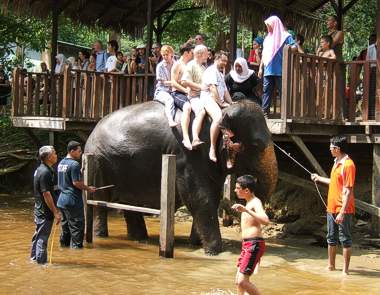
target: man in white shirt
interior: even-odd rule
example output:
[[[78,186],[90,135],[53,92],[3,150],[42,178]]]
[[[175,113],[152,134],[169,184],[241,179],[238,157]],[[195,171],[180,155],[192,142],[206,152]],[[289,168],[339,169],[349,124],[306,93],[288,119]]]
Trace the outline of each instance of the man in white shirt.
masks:
[[[117,52],[119,47],[117,42],[116,40],[112,40],[107,43],[107,49],[109,53],[109,57],[107,59],[105,66],[105,72],[114,72],[118,70],[116,68],[117,62],[116,52]]]
[[[200,97],[206,111],[212,119],[212,123],[210,129],[210,142],[211,140],[209,155],[210,160],[217,163],[216,150],[216,144],[220,129],[219,125],[222,118],[222,113],[221,108],[224,108],[233,103],[225,83],[224,75],[223,73],[228,62],[228,57],[226,52],[221,51],[217,53],[216,52],[214,64],[206,69],[203,75],[202,80],[203,88]]]
[[[197,45],[194,49],[194,59],[186,65],[186,69],[182,77],[182,84],[189,89],[188,96],[190,102],[191,108],[195,115],[195,118],[192,125],[192,134],[193,138],[192,143],[192,147],[193,149],[204,143],[204,142],[200,140],[199,135],[201,130],[202,124],[204,118],[206,113],[202,102],[200,99],[200,95],[202,87],[202,78],[203,74],[206,69],[205,64],[207,60],[208,56],[208,50],[206,46],[202,45]]]

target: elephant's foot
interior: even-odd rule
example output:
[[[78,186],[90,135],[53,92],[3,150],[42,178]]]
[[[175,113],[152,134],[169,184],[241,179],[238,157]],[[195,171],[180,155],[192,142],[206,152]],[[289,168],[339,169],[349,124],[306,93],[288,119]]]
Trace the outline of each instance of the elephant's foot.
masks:
[[[125,211],[124,213],[124,217],[127,224],[128,238],[128,239],[135,240],[144,240],[148,239],[148,236],[144,218],[142,213],[136,212]]]
[[[193,222],[190,237],[190,239],[189,240],[191,245],[196,246],[200,246],[202,243],[202,241],[198,232],[195,227],[194,223]]]
[[[94,214],[95,218],[94,219],[94,232],[95,236],[100,237],[108,237],[108,229],[107,214],[107,210],[108,209],[104,208],[95,207]]]
[[[220,241],[213,241],[209,243],[205,242],[203,243],[204,247],[204,250],[206,255],[215,256],[222,252],[222,242]]]

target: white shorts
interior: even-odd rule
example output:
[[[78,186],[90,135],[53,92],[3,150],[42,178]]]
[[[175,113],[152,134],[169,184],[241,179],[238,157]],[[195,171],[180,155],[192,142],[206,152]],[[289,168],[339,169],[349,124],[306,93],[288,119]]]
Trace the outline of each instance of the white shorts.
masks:
[[[190,98],[190,103],[192,110],[195,114],[196,115],[203,110],[204,110],[204,105],[200,98],[201,97],[192,97],[194,98]]]

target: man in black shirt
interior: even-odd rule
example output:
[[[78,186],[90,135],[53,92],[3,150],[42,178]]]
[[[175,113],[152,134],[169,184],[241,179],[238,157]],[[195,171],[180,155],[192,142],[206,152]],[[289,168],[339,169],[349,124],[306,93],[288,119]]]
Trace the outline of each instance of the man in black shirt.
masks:
[[[62,229],[60,241],[62,247],[69,246],[72,248],[83,248],[84,226],[84,215],[82,194],[82,190],[86,190],[90,192],[95,192],[95,187],[85,185],[81,177],[80,165],[78,161],[80,159],[82,151],[79,143],[75,141],[70,141],[67,148],[68,154],[58,165],[58,185],[60,193],[57,205],[60,209],[63,215],[62,224]]]
[[[41,264],[47,263],[47,246],[54,219],[55,217],[57,225],[60,222],[61,218],[59,211],[55,205],[56,200],[54,192],[54,172],[51,167],[57,162],[57,155],[53,146],[44,146],[39,149],[39,156],[41,160],[41,164],[36,170],[34,174],[34,195],[35,199],[34,214],[34,220],[37,227],[32,239],[31,260]]]

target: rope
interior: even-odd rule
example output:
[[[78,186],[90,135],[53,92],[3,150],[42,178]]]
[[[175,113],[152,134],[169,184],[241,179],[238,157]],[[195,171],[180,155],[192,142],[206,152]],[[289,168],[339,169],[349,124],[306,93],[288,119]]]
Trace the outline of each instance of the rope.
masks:
[[[273,141],[274,146],[276,147],[288,157],[292,160],[303,169],[308,173],[311,175],[313,174],[304,166],[300,163],[288,153],[283,149],[275,143]],[[326,209],[327,207],[327,206],[323,198],[319,189],[316,181],[313,181],[314,184],[318,194],[321,200],[325,207]]]
[[[53,227],[53,232],[50,248],[49,263],[50,264],[52,264],[52,257],[54,242],[57,225],[56,222],[52,221],[54,222]]]

